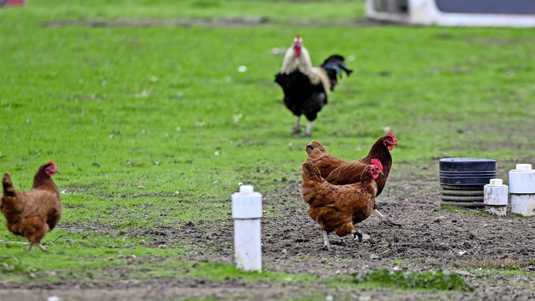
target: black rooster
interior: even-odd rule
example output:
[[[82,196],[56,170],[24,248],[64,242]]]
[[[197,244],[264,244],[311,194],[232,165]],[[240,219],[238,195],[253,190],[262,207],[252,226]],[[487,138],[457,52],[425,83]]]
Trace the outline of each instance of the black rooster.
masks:
[[[283,100],[286,106],[297,118],[297,122],[293,130],[293,134],[299,134],[301,130],[300,121],[301,115],[305,115],[309,122],[305,131],[305,136],[311,136],[312,127],[319,111],[328,103],[328,95],[330,91],[333,91],[338,82],[338,77],[342,75],[342,70],[349,76],[353,71],[346,67],[344,57],[340,55],[331,55],[322,63],[320,67],[313,67],[307,50],[302,45],[302,40],[298,35],[294,40],[294,44],[286,52],[282,67],[280,72],[276,74],[275,81],[283,90],[284,96]]]

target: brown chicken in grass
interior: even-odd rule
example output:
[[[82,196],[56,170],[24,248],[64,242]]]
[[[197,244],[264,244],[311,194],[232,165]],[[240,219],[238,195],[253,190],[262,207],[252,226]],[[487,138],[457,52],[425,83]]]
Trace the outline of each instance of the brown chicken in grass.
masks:
[[[329,154],[323,145],[317,141],[313,141],[306,146],[306,150],[310,162],[320,170],[321,176],[331,183],[341,185],[355,183],[361,181],[362,171],[370,164],[372,159],[378,159],[381,163],[383,167],[383,172],[377,180],[377,185],[378,189],[377,196],[380,195],[386,183],[392,164],[392,158],[390,153],[397,144],[397,136],[389,129],[386,134],[378,139],[372,146],[367,156],[359,160],[349,161],[341,160]],[[399,224],[392,221],[376,210],[376,214],[389,224],[399,226]]]
[[[9,174],[5,173],[2,181],[4,194],[1,201],[0,210],[5,216],[8,230],[16,235],[23,236],[29,241],[29,251],[34,246],[38,246],[41,250],[46,251],[46,249],[41,243],[42,238],[56,226],[61,216],[62,210],[58,188],[51,177],[57,172],[57,167],[55,163],[51,161],[39,167],[34,177],[32,189],[27,192],[22,192],[16,191]]]
[[[309,204],[309,216],[320,225],[323,233],[324,246],[330,250],[330,244],[328,238],[328,234],[334,232],[339,236],[353,235],[355,239],[362,241],[362,233],[356,228],[355,224],[361,222],[369,217],[373,213],[375,206],[375,199],[377,192],[377,185],[376,181],[382,173],[382,167],[379,160],[373,159],[372,164],[368,165],[363,169],[360,182],[344,185],[335,185],[328,182],[322,178],[319,169],[314,166],[311,162],[307,161],[302,166],[302,177],[303,179],[302,190],[304,200]]]

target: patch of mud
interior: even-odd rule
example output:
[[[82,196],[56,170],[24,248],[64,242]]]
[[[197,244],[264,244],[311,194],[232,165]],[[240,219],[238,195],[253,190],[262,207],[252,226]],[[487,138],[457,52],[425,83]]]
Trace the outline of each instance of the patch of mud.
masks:
[[[292,183],[285,189],[266,196],[264,205],[272,214],[264,217],[263,224],[265,263],[270,270],[278,270],[291,273],[302,272],[324,275],[359,272],[374,267],[380,267],[400,261],[406,263],[406,267],[415,270],[429,269],[438,266],[448,267],[459,261],[470,259],[485,260],[512,258],[520,262],[528,262],[532,257],[532,252],[535,248],[535,224],[523,218],[513,217],[497,218],[478,211],[462,211],[458,213],[440,209],[439,186],[433,169],[429,169],[423,173],[433,174],[425,180],[402,174],[393,174],[394,178],[390,179],[385,191],[379,198],[379,210],[401,223],[402,228],[388,226],[375,217],[371,217],[360,225],[360,229],[372,237],[368,240],[361,243],[353,241],[350,237],[342,238],[331,235],[331,239],[334,246],[332,251],[323,250],[321,235],[318,227],[307,215],[307,205],[302,201],[299,183]],[[232,220],[213,223],[182,224],[179,236],[195,245],[202,245],[203,254],[210,254],[210,259],[232,259]]]
[[[535,248],[535,224],[524,218],[511,216],[498,218],[476,210],[461,210],[457,212],[440,208],[439,187],[436,166],[403,168],[403,173],[394,170],[384,192],[379,198],[379,210],[402,224],[402,228],[388,226],[375,217],[371,217],[360,225],[360,229],[372,237],[360,244],[349,237],[341,238],[331,235],[332,251],[323,250],[321,235],[318,227],[307,215],[307,206],[301,198],[300,184],[296,182],[290,183],[285,189],[266,195],[264,205],[267,212],[272,212],[263,219],[263,239],[264,265],[268,270],[292,273],[312,273],[322,277],[363,272],[376,268],[390,268],[399,267],[414,271],[434,269],[446,269],[460,272],[475,289],[474,293],[458,295],[475,299],[484,297],[501,299],[511,295],[505,292],[515,290],[516,295],[535,297],[535,278],[531,274],[521,277],[523,283],[514,278],[483,279],[471,272],[479,267],[488,267],[488,262],[512,262],[525,272],[535,270],[533,255]],[[231,263],[233,254],[232,239],[232,220],[215,222],[182,224],[177,239],[189,241],[196,248],[188,255],[193,259],[223,260]],[[385,298],[394,297],[386,294]]]
[[[219,27],[243,27],[273,25],[293,26],[310,27],[353,27],[374,26],[388,24],[367,19],[321,20],[306,19],[285,21],[275,20],[265,16],[251,17],[202,18],[186,18],[164,19],[116,19],[112,20],[102,19],[95,19],[91,20],[85,19],[57,20],[43,21],[42,26],[50,28],[57,28],[74,26],[98,28],[107,27],[135,27],[139,28],[148,27],[189,27],[196,26]]]
[[[37,290],[21,289],[17,289],[8,291],[0,290],[0,300],[5,301],[39,301],[46,300],[52,296],[56,296],[63,300],[75,301],[82,300],[99,300],[103,301],[112,300],[125,300],[134,301],[157,300],[181,300],[187,298],[201,298],[212,297],[218,300],[222,299],[229,300],[265,300],[270,299],[274,300],[287,299],[296,295],[295,288],[293,291],[282,285],[270,285],[266,284],[254,285],[219,284],[215,286],[204,283],[192,283],[188,286],[175,286],[169,283],[161,282],[145,283],[143,287],[138,286],[129,288],[113,287],[106,289],[41,289]]]

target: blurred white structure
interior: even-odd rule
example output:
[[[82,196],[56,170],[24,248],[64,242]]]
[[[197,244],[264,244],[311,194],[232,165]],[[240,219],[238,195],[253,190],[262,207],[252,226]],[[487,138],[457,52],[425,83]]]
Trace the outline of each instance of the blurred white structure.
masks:
[[[234,220],[234,239],[235,261],[238,268],[247,271],[261,271],[262,266],[261,239],[262,198],[261,194],[254,191],[253,186],[249,185],[242,185],[239,192],[232,194],[232,216]]]
[[[487,211],[491,214],[499,216],[504,216],[507,214],[508,196],[509,198],[508,190],[508,186],[503,184],[502,179],[491,179],[489,184],[484,185],[484,203],[486,206]]]
[[[519,214],[525,216],[531,216],[535,215],[535,170],[533,170],[531,164],[517,164],[515,169],[509,171],[509,184],[511,199],[512,213]]]
[[[377,20],[411,24],[430,25],[457,26],[478,26],[535,27],[535,0],[366,0],[367,17]]]

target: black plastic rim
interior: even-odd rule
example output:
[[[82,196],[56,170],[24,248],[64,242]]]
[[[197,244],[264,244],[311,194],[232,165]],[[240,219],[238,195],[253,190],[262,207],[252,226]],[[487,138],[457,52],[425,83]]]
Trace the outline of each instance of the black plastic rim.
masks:
[[[453,179],[445,178],[441,178],[440,181],[441,184],[459,186],[483,186],[489,183],[491,178],[468,178],[458,179],[460,178]]]
[[[456,179],[460,180],[469,179],[475,179],[473,178],[480,179],[491,179],[495,177],[495,175],[476,176],[472,175],[469,175],[465,176],[440,176],[440,179]]]
[[[440,171],[440,174],[443,175],[462,175],[489,175],[496,174],[496,171]]]
[[[496,171],[496,161],[491,159],[469,158],[444,158],[439,160],[439,170],[442,172],[449,172],[447,171],[456,172],[466,172],[489,171]]]

